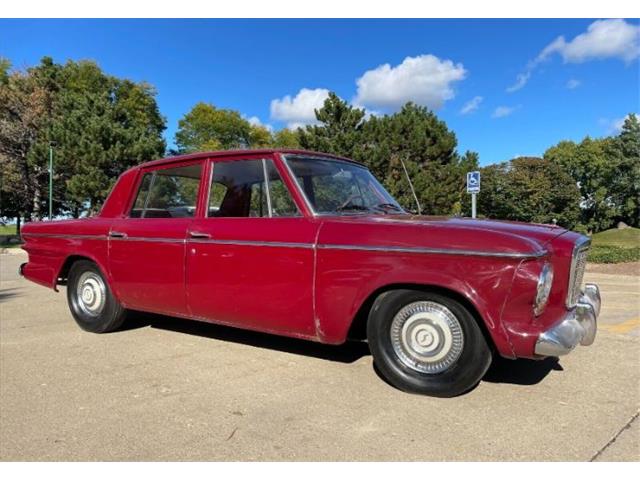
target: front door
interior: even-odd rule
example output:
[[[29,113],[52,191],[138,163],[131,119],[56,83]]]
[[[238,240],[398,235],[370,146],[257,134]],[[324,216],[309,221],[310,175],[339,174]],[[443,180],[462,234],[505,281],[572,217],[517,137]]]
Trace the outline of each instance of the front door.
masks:
[[[317,231],[317,224],[313,219],[304,217],[293,200],[271,155],[262,155],[230,160],[216,160],[211,163],[210,186],[204,214],[190,225],[187,240],[187,297],[191,314],[198,318],[258,330],[310,338],[316,335],[313,310],[313,280],[314,252],[313,245]]]
[[[185,287],[185,242],[188,229],[195,215],[199,188],[204,161],[191,162],[153,168],[141,171],[136,194],[127,217],[113,221],[109,236],[109,265],[113,286],[121,302],[128,308],[165,314],[188,315]]]

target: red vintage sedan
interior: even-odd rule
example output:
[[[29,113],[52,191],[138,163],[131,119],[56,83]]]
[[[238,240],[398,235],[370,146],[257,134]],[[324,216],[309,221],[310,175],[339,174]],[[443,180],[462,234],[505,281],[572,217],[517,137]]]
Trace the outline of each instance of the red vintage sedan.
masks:
[[[123,172],[99,214],[94,218],[25,224],[22,233],[30,260],[19,268],[25,278],[51,288],[66,284],[70,311],[81,328],[98,334],[120,328],[129,310],[152,312],[300,338],[338,345],[351,338],[367,341],[378,369],[389,382],[402,390],[437,396],[455,396],[478,384],[496,354],[508,358],[539,358],[566,354],[579,344],[590,345],[594,340],[601,299],[597,285],[581,286],[590,239],[557,226],[459,218],[416,216],[406,213],[362,164],[332,155],[294,150],[252,150],[202,153],[153,161]]]

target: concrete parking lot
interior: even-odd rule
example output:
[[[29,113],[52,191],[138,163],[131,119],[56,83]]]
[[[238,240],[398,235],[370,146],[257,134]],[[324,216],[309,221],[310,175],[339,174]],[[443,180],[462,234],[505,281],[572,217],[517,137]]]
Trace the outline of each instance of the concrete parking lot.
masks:
[[[0,255],[0,460],[510,460],[640,460],[640,276],[588,271],[586,279],[600,284],[604,303],[599,334],[593,347],[579,349],[558,361],[498,361],[476,389],[455,399],[439,399],[409,395],[395,390],[377,376],[365,344],[332,347],[159,316],[137,315],[129,329],[103,336],[86,333],[77,328],[67,309],[64,288],[59,294],[26,281],[15,274],[23,255]]]

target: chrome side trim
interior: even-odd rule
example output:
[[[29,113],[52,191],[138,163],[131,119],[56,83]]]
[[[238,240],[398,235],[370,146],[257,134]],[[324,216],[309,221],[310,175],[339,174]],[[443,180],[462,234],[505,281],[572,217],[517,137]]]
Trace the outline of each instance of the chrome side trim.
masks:
[[[191,239],[184,239],[153,237],[142,237],[129,236],[125,237],[110,237],[114,241],[138,241],[147,242],[180,243],[190,242],[195,243],[211,243],[229,245],[260,246],[269,247],[298,248],[313,248],[331,250],[367,251],[392,253],[427,254],[469,256],[500,258],[514,258],[518,259],[529,258],[539,258],[548,255],[546,250],[525,253],[515,252],[492,252],[473,250],[426,248],[418,247],[378,246],[335,244],[318,244],[295,242],[262,241],[252,240]],[[26,234],[25,236],[35,236],[59,238],[108,239],[107,235],[77,235],[55,234]]]
[[[37,233],[23,233],[22,236],[25,237],[35,237],[56,238],[79,239],[107,239],[107,235],[97,235],[85,234],[87,235],[79,234],[59,234]]]
[[[316,248],[321,249],[354,250],[367,251],[389,252],[396,253],[427,254],[456,255],[465,256],[495,257],[500,258],[537,258],[546,256],[548,251],[544,250],[535,252],[525,253],[516,252],[512,253],[508,252],[492,252],[472,250],[427,248],[419,247],[376,246],[350,245],[328,244],[318,244]]]
[[[239,240],[204,239],[198,238],[192,238],[187,240],[190,243],[204,243],[226,245],[251,246],[268,247],[295,248],[302,248],[313,249],[314,245],[309,243],[293,242],[279,242],[275,241],[271,242],[267,241]]]
[[[133,241],[149,242],[172,243],[185,243],[186,239],[167,238],[157,237],[137,237],[128,236],[124,237],[112,237],[109,239],[116,241],[122,241],[126,242]]]

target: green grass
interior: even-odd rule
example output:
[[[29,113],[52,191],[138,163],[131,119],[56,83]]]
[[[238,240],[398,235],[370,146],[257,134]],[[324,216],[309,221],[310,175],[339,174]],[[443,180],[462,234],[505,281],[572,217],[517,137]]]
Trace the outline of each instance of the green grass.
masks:
[[[17,233],[16,228],[16,224],[11,224],[9,225],[0,225],[0,235],[16,235]]]
[[[626,229],[611,229],[592,235],[592,247],[589,253],[588,260],[595,263],[619,263],[636,261],[640,261],[640,229],[634,228]]]

